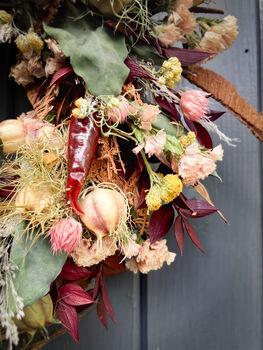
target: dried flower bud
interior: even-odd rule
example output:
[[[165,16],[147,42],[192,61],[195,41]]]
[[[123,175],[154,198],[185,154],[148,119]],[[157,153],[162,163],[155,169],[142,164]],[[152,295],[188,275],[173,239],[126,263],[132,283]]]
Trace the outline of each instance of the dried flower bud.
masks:
[[[26,135],[24,131],[23,125],[22,121],[9,119],[4,121],[0,123],[0,139],[2,140],[3,144],[3,151],[6,153],[15,153],[18,149],[21,146],[25,143],[25,139]]]
[[[28,41],[30,46],[36,53],[40,53],[42,50],[44,46],[44,43],[37,33],[34,32],[30,32],[26,34],[26,37]]]
[[[3,25],[7,23],[11,22],[12,18],[12,15],[8,13],[4,10],[0,10],[0,25]]]
[[[52,204],[53,200],[53,193],[51,189],[47,187],[40,188],[42,187],[40,186],[33,186],[37,184],[35,183],[31,183],[23,188],[18,193],[15,200],[15,204],[17,208],[17,211],[21,212],[25,212],[27,210],[35,211],[37,213],[41,213],[46,208]]]
[[[22,34],[20,35],[15,39],[15,43],[18,49],[23,53],[24,53],[30,50],[30,45],[28,39],[25,35]]]

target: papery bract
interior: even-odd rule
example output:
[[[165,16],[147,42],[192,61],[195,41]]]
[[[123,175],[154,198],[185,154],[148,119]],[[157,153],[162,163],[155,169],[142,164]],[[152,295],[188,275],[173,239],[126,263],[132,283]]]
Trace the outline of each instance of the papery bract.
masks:
[[[190,90],[183,93],[180,100],[180,107],[185,117],[193,121],[198,121],[203,117],[205,116],[208,111],[208,104],[207,93],[201,92],[203,91],[194,90]]]
[[[60,252],[65,251],[70,254],[79,244],[82,237],[82,228],[81,224],[71,217],[66,219],[61,219],[54,224],[51,228],[48,233],[49,234],[53,252]]]

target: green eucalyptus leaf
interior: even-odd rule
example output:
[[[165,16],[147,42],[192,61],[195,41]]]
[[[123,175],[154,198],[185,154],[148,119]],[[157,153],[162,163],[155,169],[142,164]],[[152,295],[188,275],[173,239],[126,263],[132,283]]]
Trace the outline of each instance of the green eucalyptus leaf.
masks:
[[[154,47],[140,41],[138,42],[137,42],[135,46],[132,47],[132,52],[139,56],[147,61],[150,59],[155,63],[155,65],[161,66],[165,59],[161,56],[159,55],[157,51]]]
[[[180,155],[184,153],[184,149],[181,144],[178,138],[174,136],[167,134],[166,137],[166,143],[164,149],[165,151],[169,151],[173,154],[175,154]]]
[[[83,16],[79,9],[72,4],[65,2],[56,22],[54,28],[43,23],[43,27],[46,33],[51,37],[57,40],[62,50],[66,56],[70,57],[70,61],[76,74],[82,77],[85,82],[87,88],[94,96],[103,95],[113,95],[117,96],[121,92],[122,86],[129,74],[129,70],[123,62],[128,54],[125,41],[125,35],[118,33],[114,33],[113,30],[98,22],[94,17],[88,16]]]
[[[215,169],[210,175],[215,177],[221,181],[222,182],[223,182],[222,178],[220,176]]]
[[[159,130],[163,129],[165,130],[167,134],[177,137],[179,137],[183,135],[184,134],[184,130],[182,127],[172,124],[169,118],[168,118],[162,114],[158,114],[158,115],[155,122],[152,123],[152,126],[157,129]]]
[[[24,306],[30,305],[47,294],[50,288],[50,284],[54,281],[61,271],[67,257],[67,254],[53,255],[51,251],[51,247],[48,239],[40,237],[34,242],[34,235],[27,235],[24,231],[26,228],[27,223],[25,221],[17,225],[14,235],[14,242],[13,240],[10,256],[10,262],[16,265],[17,269],[15,272],[15,277],[13,280],[14,286],[18,295],[23,298]],[[12,302],[8,304],[12,311],[15,312],[13,303]],[[8,299],[12,301],[12,296]]]

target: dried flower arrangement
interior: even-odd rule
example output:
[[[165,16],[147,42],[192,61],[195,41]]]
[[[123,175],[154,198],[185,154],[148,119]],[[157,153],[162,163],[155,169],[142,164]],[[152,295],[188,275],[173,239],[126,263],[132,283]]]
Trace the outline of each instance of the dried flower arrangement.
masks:
[[[2,165],[0,169],[0,238],[1,287],[0,294],[1,313],[0,319],[2,340],[10,346],[37,341],[43,344],[48,336],[48,326],[60,322],[78,343],[78,314],[96,302],[98,316],[106,327],[108,315],[114,321],[113,311],[106,290],[105,277],[129,270],[135,272],[148,273],[174,261],[176,254],[169,251],[164,238],[173,225],[179,249],[183,253],[184,233],[188,234],[195,245],[203,252],[202,246],[195,231],[187,218],[199,218],[216,213],[226,220],[210,199],[202,180],[211,175],[217,177],[216,162],[223,159],[222,144],[214,147],[209,132],[215,132],[222,141],[232,146],[235,141],[221,132],[215,122],[224,112],[211,110],[208,98],[213,97],[227,107],[262,140],[263,136],[263,122],[256,111],[241,97],[230,83],[219,75],[199,66],[232,46],[238,34],[236,18],[230,15],[220,19],[196,17],[195,13],[222,14],[221,10],[208,7],[209,1],[199,0],[59,0],[13,1],[0,11],[0,43],[15,43],[18,50],[17,63],[11,68],[10,77],[25,88],[33,109],[14,119],[0,122],[0,132]],[[182,75],[203,90],[183,90],[178,85]],[[189,185],[195,189],[197,198],[187,198],[182,191]]]

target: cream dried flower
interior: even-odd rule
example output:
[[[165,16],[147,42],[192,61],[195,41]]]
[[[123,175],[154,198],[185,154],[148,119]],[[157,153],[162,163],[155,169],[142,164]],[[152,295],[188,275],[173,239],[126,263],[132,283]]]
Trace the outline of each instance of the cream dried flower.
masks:
[[[175,260],[176,254],[168,251],[168,247],[167,247],[165,239],[158,241],[150,245],[150,239],[146,240],[141,248],[137,257],[127,262],[126,263],[126,268],[137,274],[138,270],[142,273],[146,274],[152,270],[157,270],[161,268],[165,262],[169,265]]]
[[[99,263],[104,260],[109,256],[114,255],[117,249],[116,240],[110,236],[105,236],[101,241],[101,245],[99,245],[97,240],[92,242],[91,238],[87,239],[82,239],[79,244],[79,245],[71,254],[71,256],[76,264],[75,265],[88,267]]]

